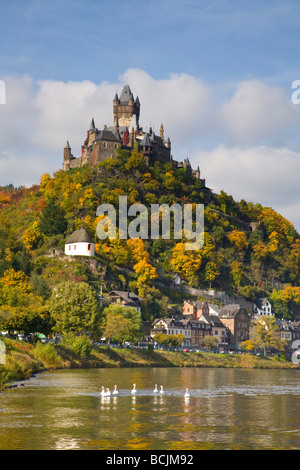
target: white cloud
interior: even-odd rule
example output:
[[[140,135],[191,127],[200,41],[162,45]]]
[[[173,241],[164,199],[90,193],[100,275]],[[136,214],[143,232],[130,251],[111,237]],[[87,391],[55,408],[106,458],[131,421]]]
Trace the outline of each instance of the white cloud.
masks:
[[[235,93],[231,99],[221,105],[219,115],[219,123],[222,130],[224,138],[234,144],[244,144],[249,145],[258,144],[269,140],[273,141],[279,139],[284,140],[296,124],[300,127],[300,116],[299,109],[291,103],[291,99],[288,99],[280,88],[276,87],[271,87],[257,80],[250,80],[239,83]]]
[[[293,223],[296,227],[300,227],[300,209],[299,186],[300,162],[300,154],[285,148],[276,148],[261,146],[244,148],[240,147],[226,147],[222,145],[211,151],[199,152],[198,157],[202,171],[201,177],[205,177],[208,185],[217,193],[222,189],[233,196],[236,201],[243,199],[256,203],[260,203],[265,206],[272,207]]]
[[[175,140],[177,145],[186,146],[189,139],[193,139],[196,133],[198,139],[208,133],[213,121],[213,107],[211,99],[211,91],[210,87],[200,80],[186,74],[172,74],[169,79],[161,80],[155,80],[142,70],[131,69],[126,72],[126,76],[135,95],[138,94],[141,102],[141,112],[140,123],[145,129],[152,124],[156,133],[159,133],[160,124],[163,123],[168,136],[170,137],[171,141]]]
[[[160,124],[164,123],[165,135],[171,137],[173,158],[180,161],[188,155],[194,167],[199,165],[208,185],[216,192],[223,189],[238,199],[244,199],[270,206],[282,213],[299,228],[300,207],[298,184],[300,155],[292,133],[300,128],[300,107],[293,105],[280,88],[271,87],[260,81],[252,80],[239,83],[231,97],[223,97],[217,105],[213,99],[214,90],[201,80],[186,74],[174,74],[163,80],[156,80],[140,69],[129,69],[114,83],[103,82],[99,84],[88,81],[66,83],[50,80],[35,82],[29,77],[9,77],[5,80],[7,91],[7,105],[0,105],[0,185],[12,183],[17,185],[38,183],[42,173],[47,172],[51,173],[62,167],[63,150],[66,140],[70,142],[74,156],[78,156],[93,116],[98,129],[113,123],[112,104],[115,93],[121,94],[123,85],[127,79],[135,96],[139,96],[141,107],[140,124],[145,128],[153,127],[155,132],[159,133]]]

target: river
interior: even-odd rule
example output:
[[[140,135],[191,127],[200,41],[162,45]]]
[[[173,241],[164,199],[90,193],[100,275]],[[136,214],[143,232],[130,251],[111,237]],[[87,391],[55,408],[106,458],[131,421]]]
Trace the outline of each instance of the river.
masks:
[[[7,450],[152,450],[224,450],[300,449],[300,389],[299,384],[300,370],[263,370],[176,368],[126,368],[114,369],[60,370],[43,372],[16,387],[0,393],[0,450]],[[111,389],[117,384],[119,395],[105,398],[99,396],[102,385]],[[153,393],[154,384],[163,385],[165,393],[161,396]],[[131,387],[135,382],[137,391],[136,397],[131,395]],[[189,388],[190,398],[184,399],[185,387]]]

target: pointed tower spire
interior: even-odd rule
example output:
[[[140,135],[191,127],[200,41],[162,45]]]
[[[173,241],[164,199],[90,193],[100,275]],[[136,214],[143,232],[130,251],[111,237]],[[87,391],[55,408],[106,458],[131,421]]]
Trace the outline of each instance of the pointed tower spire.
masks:
[[[94,118],[92,118],[91,125],[90,126],[90,130],[91,130],[95,129],[95,125]]]

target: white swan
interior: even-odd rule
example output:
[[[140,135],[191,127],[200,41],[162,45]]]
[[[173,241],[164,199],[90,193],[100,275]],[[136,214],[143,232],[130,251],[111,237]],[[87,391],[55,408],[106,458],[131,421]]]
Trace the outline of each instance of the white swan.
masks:
[[[158,393],[163,394],[164,394],[163,386],[161,384],[160,388],[160,392]]]
[[[105,396],[105,389],[103,385],[101,388],[101,393],[100,394],[101,396]]]
[[[157,383],[156,385],[155,383],[155,389],[154,387],[153,393],[158,393]]]
[[[114,395],[118,394],[117,385],[114,385],[114,388],[112,394],[113,392],[113,396]]]
[[[136,388],[136,384],[133,384],[133,387],[131,391],[131,394],[136,394],[137,393]]]
[[[105,396],[110,396],[111,394],[110,390],[108,389],[110,388],[107,388],[105,394]]]
[[[187,387],[184,395],[185,398],[189,398],[190,396],[188,388]]]

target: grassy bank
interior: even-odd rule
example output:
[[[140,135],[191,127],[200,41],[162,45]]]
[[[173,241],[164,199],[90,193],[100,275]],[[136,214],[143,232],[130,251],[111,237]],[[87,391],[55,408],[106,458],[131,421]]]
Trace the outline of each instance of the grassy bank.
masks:
[[[253,368],[268,369],[272,368],[291,369],[299,368],[291,362],[272,358],[266,358],[242,354],[238,355],[232,354],[221,354],[186,352],[156,351],[150,351],[142,349],[128,349],[92,348],[88,350],[81,349],[80,351],[69,345],[55,345],[39,343],[35,346],[17,341],[5,339],[6,351],[5,364],[0,364],[0,388],[4,388],[18,381],[30,378],[34,374],[48,369],[79,368],[144,367],[208,367],[231,368]]]

